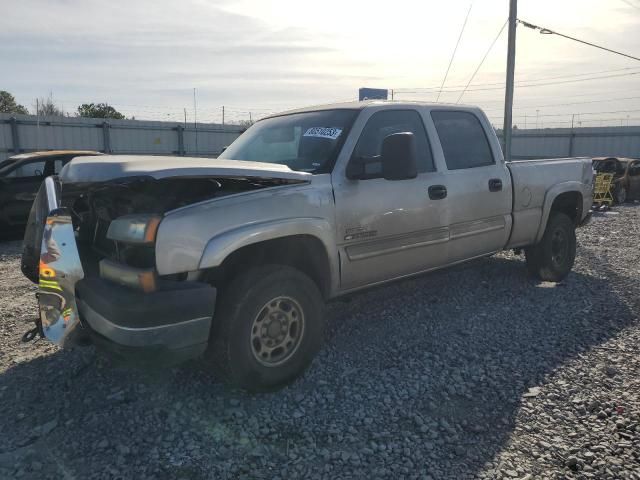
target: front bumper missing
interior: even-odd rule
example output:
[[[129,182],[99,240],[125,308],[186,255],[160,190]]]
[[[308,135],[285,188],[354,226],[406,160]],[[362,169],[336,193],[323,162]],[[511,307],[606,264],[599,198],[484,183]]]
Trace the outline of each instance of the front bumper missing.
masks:
[[[35,229],[29,243],[26,236],[22,267],[25,275],[38,273],[39,330],[44,337],[61,347],[71,347],[89,338],[100,348],[122,359],[144,360],[161,358],[169,363],[174,363],[201,355],[207,347],[216,297],[216,289],[205,283],[161,281],[156,292],[147,293],[119,285],[106,278],[85,277],[77,246],[70,212],[59,205],[57,180],[50,176],[44,182],[31,214]],[[35,255],[29,253],[40,240],[39,262],[36,267]]]

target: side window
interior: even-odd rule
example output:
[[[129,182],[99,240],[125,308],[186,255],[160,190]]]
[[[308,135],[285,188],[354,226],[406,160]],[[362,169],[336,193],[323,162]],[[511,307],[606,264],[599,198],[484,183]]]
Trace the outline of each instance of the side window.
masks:
[[[431,111],[431,116],[434,122],[442,146],[447,168],[452,170],[481,167],[491,165],[495,163],[486,134],[478,118],[472,113],[461,111],[436,111]]]
[[[418,172],[435,171],[431,149],[422,120],[418,112],[414,110],[387,110],[376,112],[370,117],[361,134],[353,153],[353,157],[362,158],[376,157],[380,155],[383,139],[390,134],[404,132],[412,132],[414,136],[416,147]],[[381,164],[367,165],[367,173],[372,174],[381,171]]]
[[[14,169],[6,175],[6,177],[13,178],[18,178],[39,177],[43,176],[45,168],[45,161],[37,161],[33,162],[27,163],[21,165]]]

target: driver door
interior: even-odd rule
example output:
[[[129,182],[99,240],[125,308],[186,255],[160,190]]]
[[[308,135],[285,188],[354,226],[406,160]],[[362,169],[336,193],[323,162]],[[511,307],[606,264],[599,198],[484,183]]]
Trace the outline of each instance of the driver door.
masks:
[[[430,199],[429,186],[441,184],[442,173],[436,172],[430,144],[421,115],[416,109],[384,110],[375,111],[367,120],[351,156],[351,161],[357,158],[370,158],[379,156],[383,139],[392,133],[413,132],[417,152],[418,176],[412,179],[392,180],[381,178],[349,180],[343,171],[334,170],[333,179],[336,208],[337,243],[340,256],[341,270],[341,289],[349,290],[416,273],[446,264],[449,233],[447,221],[448,198]],[[367,167],[366,174],[374,175],[380,172],[382,166],[374,164]]]

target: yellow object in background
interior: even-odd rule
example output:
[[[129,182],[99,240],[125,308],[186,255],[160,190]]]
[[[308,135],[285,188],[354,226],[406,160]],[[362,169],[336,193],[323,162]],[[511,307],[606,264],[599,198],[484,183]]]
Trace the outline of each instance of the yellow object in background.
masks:
[[[613,197],[611,192],[613,185],[613,174],[609,173],[600,173],[596,175],[594,190],[594,195],[593,202],[599,204],[607,204],[610,206],[613,202]]]

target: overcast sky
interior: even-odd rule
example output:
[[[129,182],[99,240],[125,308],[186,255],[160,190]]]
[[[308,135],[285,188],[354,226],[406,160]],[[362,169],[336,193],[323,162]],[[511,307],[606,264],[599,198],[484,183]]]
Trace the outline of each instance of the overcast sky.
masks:
[[[36,97],[52,94],[55,101],[70,112],[83,102],[108,102],[130,117],[181,121],[186,107],[189,121],[193,121],[193,87],[197,91],[198,121],[220,121],[222,104],[226,106],[227,120],[236,120],[294,107],[356,99],[359,86],[395,88],[396,98],[434,101],[440,85],[471,0],[356,1],[246,0],[22,0],[8,2],[0,16],[0,88],[12,92],[19,102],[31,109]],[[532,127],[536,121],[545,126],[567,126],[573,112],[584,126],[597,126],[602,118],[614,123],[640,123],[640,62],[603,52],[556,36],[540,34],[519,25],[516,62],[515,123]],[[519,18],[555,30],[640,57],[640,0],[519,0]],[[508,0],[474,0],[469,18],[440,101],[455,102],[508,15]],[[506,28],[460,102],[480,104],[498,125],[501,121],[507,35]],[[543,86],[524,86],[530,84],[551,83]]]

